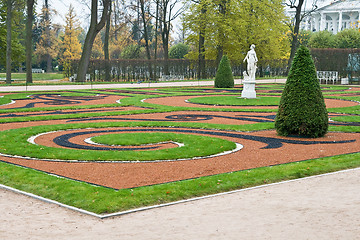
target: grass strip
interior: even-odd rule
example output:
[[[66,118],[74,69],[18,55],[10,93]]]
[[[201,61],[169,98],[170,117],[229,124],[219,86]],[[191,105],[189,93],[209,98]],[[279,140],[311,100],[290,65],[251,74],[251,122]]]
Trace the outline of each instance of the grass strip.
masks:
[[[30,137],[35,136],[42,133],[74,129],[96,128],[129,127],[177,127],[200,128],[201,125],[203,129],[215,129],[211,127],[227,128],[223,125],[211,124],[189,123],[150,122],[99,122],[95,123],[62,124],[56,125],[46,125],[15,129],[6,130],[0,132],[0,153],[11,155],[25,156],[42,159],[81,160],[97,161],[114,160],[162,160],[167,159],[190,158],[200,156],[210,155],[218,153],[218,148],[222,148],[220,152],[229,150],[234,148],[234,144],[215,137],[202,138],[196,139],[200,136],[192,136],[192,139],[178,139],[174,137],[173,141],[181,142],[186,140],[187,145],[192,146],[196,149],[183,148],[167,149],[156,151],[141,152],[129,151],[122,153],[124,151],[109,151],[79,150],[53,148],[32,144],[27,141]],[[273,123],[259,123],[261,124],[244,125],[242,129],[256,129],[268,127],[273,127]],[[234,128],[241,129],[239,125],[230,125]],[[7,140],[12,138],[12,142]]]
[[[342,122],[360,122],[360,115],[356,116],[345,116],[331,117],[332,120]]]
[[[26,92],[18,93],[3,95],[0,99],[0,105],[8,104],[12,101],[15,101],[21,99],[31,99],[31,96],[42,95],[58,95],[64,97],[77,97],[90,96],[94,96],[98,94],[96,93],[73,92],[69,91],[57,91],[53,92]],[[17,109],[0,109],[0,113],[5,112],[16,110]],[[26,110],[28,109],[22,109],[22,111]]]
[[[17,141],[17,146],[7,144],[3,144],[0,148],[0,152],[12,155],[30,157],[40,159],[69,160],[84,161],[151,161],[164,160],[191,159],[197,157],[211,156],[223,152],[235,149],[236,145],[233,142],[215,137],[203,136],[198,136],[189,134],[167,133],[154,133],[152,135],[161,136],[165,139],[164,142],[174,141],[185,145],[181,147],[161,149],[160,150],[144,149],[146,151],[119,150],[121,149],[104,151],[105,150],[91,150],[71,149],[57,148],[31,144],[25,140],[30,136],[26,134],[19,136],[11,134],[8,137],[15,137],[14,141]],[[143,139],[147,138],[150,133],[139,133]],[[120,139],[122,134],[110,134],[113,137]],[[25,149],[18,149],[20,148],[27,148]],[[2,141],[4,139],[0,137]],[[99,147],[104,148],[104,146]]]
[[[251,99],[241,98],[238,96],[214,96],[212,97],[201,97],[189,99],[188,101],[192,103],[201,104],[220,106],[275,106],[273,105],[278,106],[280,102],[280,98],[276,97],[260,97],[255,99]]]
[[[61,73],[32,73],[32,78],[34,81],[37,80],[48,80],[63,79],[64,77],[65,76]],[[19,80],[26,80],[26,73],[12,73],[12,79]],[[4,73],[0,73],[0,78],[6,78],[6,74]],[[25,83],[22,84],[25,85]]]
[[[132,189],[126,189],[116,190],[58,177],[31,169],[24,168],[1,162],[0,163],[0,183],[20,190],[28,192],[66,204],[99,214],[111,213],[136,208],[164,203],[238,189],[261,185],[265,183],[271,183],[326,173],[346,169],[360,167],[360,153],[351,154],[329,157],[285,164],[269,167],[265,167],[204,177],[193,179]]]

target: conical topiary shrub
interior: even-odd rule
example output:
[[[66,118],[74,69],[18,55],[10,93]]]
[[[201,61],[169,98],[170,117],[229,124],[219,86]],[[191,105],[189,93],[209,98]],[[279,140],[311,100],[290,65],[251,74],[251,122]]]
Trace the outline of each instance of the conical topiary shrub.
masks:
[[[217,72],[215,78],[215,87],[218,88],[233,88],[234,86],[234,79],[233,77],[231,68],[230,63],[226,55],[223,55],[223,56],[219,64]]]
[[[278,134],[283,136],[294,135],[314,138],[323,136],[327,133],[328,127],[328,115],[324,100],[317,77],[314,63],[307,47],[301,46],[298,50],[294,58],[284,90],[282,94],[278,111],[275,121],[275,127]]]

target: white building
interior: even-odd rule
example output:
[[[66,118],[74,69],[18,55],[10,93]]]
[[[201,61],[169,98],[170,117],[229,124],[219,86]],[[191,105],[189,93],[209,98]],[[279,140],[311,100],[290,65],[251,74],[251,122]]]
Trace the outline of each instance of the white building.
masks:
[[[300,28],[305,30],[309,30],[314,32],[319,31],[327,30],[335,34],[341,30],[350,28],[355,27],[359,27],[360,19],[360,0],[336,0],[338,1],[330,0],[318,0],[317,3],[318,8],[308,16],[301,22]],[[304,6],[303,11],[305,12],[310,10],[312,6],[313,0],[307,0]],[[294,9],[288,11],[293,17],[295,14]]]

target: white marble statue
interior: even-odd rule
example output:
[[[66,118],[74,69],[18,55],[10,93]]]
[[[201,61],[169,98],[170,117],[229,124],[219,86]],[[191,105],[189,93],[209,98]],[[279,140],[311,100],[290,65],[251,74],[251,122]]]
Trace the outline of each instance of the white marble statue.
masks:
[[[244,78],[243,85],[243,89],[241,95],[242,98],[256,98],[255,83],[256,85],[255,79],[255,75],[257,67],[257,63],[258,61],[255,50],[254,51],[256,45],[252,44],[243,62],[247,61],[247,72],[245,71],[243,72]]]
[[[249,76],[250,80],[255,80],[255,75],[257,67],[257,63],[258,61],[256,53],[254,49],[255,49],[255,45],[253,43],[250,47],[250,49],[247,54],[244,60],[244,62],[247,61],[247,72]]]

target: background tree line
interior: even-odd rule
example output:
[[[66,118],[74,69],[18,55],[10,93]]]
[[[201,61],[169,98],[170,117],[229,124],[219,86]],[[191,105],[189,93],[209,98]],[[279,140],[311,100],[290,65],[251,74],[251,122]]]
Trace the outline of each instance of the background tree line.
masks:
[[[294,37],[301,44],[312,48],[327,47],[355,48],[360,46],[360,35],[357,26],[334,35],[328,32],[313,33],[302,31],[296,34],[296,26],[305,14],[301,15],[296,23],[285,15],[284,1],[280,0],[211,0],[97,0],[85,1],[91,10],[88,20],[88,26],[83,29],[75,9],[70,6],[65,17],[65,22],[63,26],[53,23],[52,19],[57,13],[51,6],[51,0],[0,0],[0,71],[16,71],[27,70],[28,82],[32,82],[30,68],[41,68],[47,72],[62,71],[66,77],[78,74],[78,81],[84,81],[90,59],[101,59],[105,61],[105,80],[110,80],[110,66],[107,62],[118,59],[132,59],[165,60],[163,68],[164,74],[169,74],[167,58],[186,58],[198,63],[198,78],[205,78],[205,60],[213,60],[218,62],[225,53],[231,61],[242,61],[251,44],[255,44],[258,57],[261,61],[291,58],[290,50],[294,44]],[[302,1],[288,0],[288,7],[301,8]],[[155,79],[153,66],[149,60],[148,69],[151,79]],[[36,4],[42,5],[41,13],[36,13],[34,9]],[[78,66],[74,68],[72,62],[77,60]],[[172,31],[176,26],[177,32]]]
[[[314,32],[302,30],[299,34],[299,40],[301,44],[306,46],[310,48],[360,48],[360,32],[358,28],[352,28],[350,29],[345,29],[335,34],[329,31],[324,31]]]

